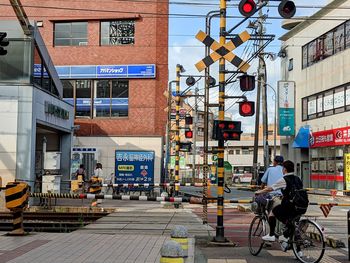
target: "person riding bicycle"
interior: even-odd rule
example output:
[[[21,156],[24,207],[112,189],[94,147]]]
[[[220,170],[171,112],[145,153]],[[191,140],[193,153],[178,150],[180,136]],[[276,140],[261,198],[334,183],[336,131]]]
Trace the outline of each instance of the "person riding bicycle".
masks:
[[[273,161],[273,166],[268,168],[261,179],[262,184],[262,188],[266,187],[264,186],[270,187],[282,178],[283,178],[283,169],[282,165],[284,161],[284,158],[281,156],[275,156],[274,160]],[[276,195],[281,195],[281,191],[279,190],[275,191],[273,191],[269,193],[271,196]]]
[[[275,236],[276,218],[284,224],[288,222],[288,220],[292,219],[307,211],[300,212],[296,207],[292,200],[293,198],[293,193],[295,196],[295,190],[299,190],[303,188],[302,182],[300,178],[294,175],[294,163],[288,160],[288,161],[283,162],[283,171],[284,177],[279,180],[274,184],[256,192],[257,195],[267,193],[281,189],[283,195],[281,204],[278,205],[273,208],[268,220],[270,227],[270,233],[262,237],[263,240],[266,241],[274,242],[276,238]],[[279,237],[279,241],[286,242],[288,241],[289,235],[290,230],[288,229]]]
[[[264,174],[261,179],[262,184],[261,185],[261,189],[267,187],[265,186],[270,187],[282,178],[283,178],[283,169],[282,165],[284,160],[282,156],[275,156],[273,163],[273,166],[268,168]],[[281,190],[277,190],[271,192],[256,196],[255,201],[260,205],[266,208],[269,212],[270,213],[274,207],[280,204],[281,202],[281,197],[282,195]],[[265,206],[268,204],[268,207]]]

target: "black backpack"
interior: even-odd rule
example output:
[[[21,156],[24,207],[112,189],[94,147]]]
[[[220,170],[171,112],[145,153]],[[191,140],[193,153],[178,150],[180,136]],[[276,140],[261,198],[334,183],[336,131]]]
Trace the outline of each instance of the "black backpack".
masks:
[[[287,185],[285,191],[287,191],[288,200],[294,207],[296,212],[301,215],[301,214],[305,214],[307,210],[309,202],[307,191],[303,189],[303,185],[301,179],[298,177],[293,175],[289,175],[284,177],[285,180]]]

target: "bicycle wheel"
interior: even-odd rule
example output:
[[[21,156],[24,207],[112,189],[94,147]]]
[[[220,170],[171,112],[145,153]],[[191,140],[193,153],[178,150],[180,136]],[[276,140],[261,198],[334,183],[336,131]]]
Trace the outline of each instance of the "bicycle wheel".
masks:
[[[264,243],[263,239],[262,241],[262,236],[264,236],[266,231],[266,221],[263,217],[259,216],[255,216],[252,221],[250,225],[248,238],[249,246],[250,253],[255,256],[257,256],[260,252],[263,247]]]
[[[304,219],[299,221],[298,225],[296,227],[292,240],[292,248],[295,255],[298,260],[304,263],[315,263],[319,262],[322,258],[324,254],[325,250],[325,243],[323,233],[321,229],[318,224],[308,219]]]

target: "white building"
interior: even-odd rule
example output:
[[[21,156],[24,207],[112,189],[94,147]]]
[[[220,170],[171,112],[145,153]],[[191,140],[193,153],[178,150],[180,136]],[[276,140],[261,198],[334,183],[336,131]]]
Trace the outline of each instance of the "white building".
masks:
[[[296,162],[297,171],[302,177],[305,186],[324,188],[350,189],[350,182],[344,170],[344,159],[348,157],[350,138],[350,73],[350,13],[348,8],[341,8],[350,6],[350,0],[335,0],[329,2],[325,7],[304,21],[295,26],[279,39],[283,40],[281,52],[286,56],[282,59],[282,81],[295,81],[295,128],[297,135],[301,127],[304,133],[310,133],[310,138],[301,134],[295,138],[287,138],[281,141],[281,150],[283,155]],[[306,143],[305,148],[294,148]],[[289,26],[285,24],[285,29]]]

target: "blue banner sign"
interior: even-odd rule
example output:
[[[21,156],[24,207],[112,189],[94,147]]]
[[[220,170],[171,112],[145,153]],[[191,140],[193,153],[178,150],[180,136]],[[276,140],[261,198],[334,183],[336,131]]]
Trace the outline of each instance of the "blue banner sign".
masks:
[[[65,79],[78,79],[91,78],[95,79],[102,78],[156,78],[156,66],[153,64],[145,65],[102,65],[80,66],[57,66],[55,67],[60,78]],[[34,77],[41,77],[41,64],[34,64]],[[44,71],[44,75],[47,76],[45,69]]]
[[[128,71],[127,66],[119,66],[111,65],[109,66],[97,66],[97,77],[100,78],[124,78],[128,76]]]
[[[137,183],[141,184],[148,183],[154,183],[154,169],[155,153],[152,151],[132,151],[116,150],[115,155],[115,183],[128,183],[132,184]]]
[[[128,98],[95,98],[93,102],[94,102],[94,108],[96,108],[96,110],[106,110],[108,111],[111,106],[112,112],[114,111],[127,112],[128,110]],[[91,109],[91,99],[87,98],[77,98],[76,101],[76,110],[80,112],[89,112]],[[72,98],[64,98],[62,99],[71,105],[74,106],[74,99]]]
[[[278,134],[282,136],[295,136],[295,82],[291,81],[278,81],[278,113],[279,113],[278,117],[279,125]]]

